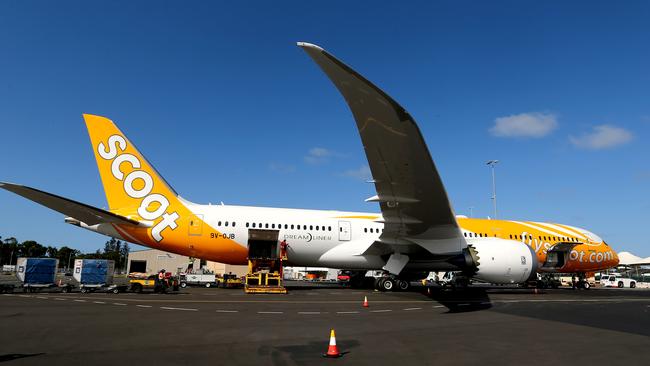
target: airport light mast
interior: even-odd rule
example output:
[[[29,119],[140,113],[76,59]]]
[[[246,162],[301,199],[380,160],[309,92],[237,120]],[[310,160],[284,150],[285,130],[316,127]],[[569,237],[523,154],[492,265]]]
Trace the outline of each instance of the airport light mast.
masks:
[[[494,213],[494,218],[496,221],[497,217],[497,200],[496,191],[495,170],[495,165],[500,161],[496,160],[488,160],[486,164],[491,167],[492,175],[492,190],[493,192],[492,197]]]

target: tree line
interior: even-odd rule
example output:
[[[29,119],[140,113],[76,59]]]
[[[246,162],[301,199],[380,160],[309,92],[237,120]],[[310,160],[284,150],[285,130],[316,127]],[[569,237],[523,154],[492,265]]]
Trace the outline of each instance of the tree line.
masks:
[[[59,260],[59,268],[65,268],[69,271],[74,265],[74,259],[102,259],[115,260],[115,270],[125,269],[130,249],[128,243],[112,238],[105,243],[103,250],[98,249],[96,252],[87,253],[83,253],[79,250],[71,248],[67,246],[56,247],[43,245],[35,241],[31,240],[20,242],[14,237],[4,238],[0,235],[0,265],[15,265],[18,257],[42,257],[55,258]]]

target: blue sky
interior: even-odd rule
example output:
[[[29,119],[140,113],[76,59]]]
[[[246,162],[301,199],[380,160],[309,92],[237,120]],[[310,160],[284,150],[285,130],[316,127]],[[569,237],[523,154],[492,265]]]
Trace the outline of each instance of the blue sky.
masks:
[[[0,131],[1,135],[0,180],[21,183],[101,207],[106,205],[81,113],[94,113],[112,118],[183,197],[196,202],[325,209],[377,211],[377,207],[362,200],[374,194],[372,185],[362,182],[368,166],[351,115],[339,93],[294,42],[307,41],[321,45],[384,89],[404,106],[419,123],[457,213],[484,217],[491,214],[491,176],[485,161],[498,158],[497,183],[500,218],[557,222],[585,227],[604,237],[616,249],[650,257],[650,242],[646,227],[650,217],[650,135],[650,5],[646,2],[423,1],[383,6],[374,2],[162,2],[31,2],[5,1],[0,3]],[[61,215],[4,191],[0,193],[0,235],[91,251],[103,246],[105,237],[64,224]]]

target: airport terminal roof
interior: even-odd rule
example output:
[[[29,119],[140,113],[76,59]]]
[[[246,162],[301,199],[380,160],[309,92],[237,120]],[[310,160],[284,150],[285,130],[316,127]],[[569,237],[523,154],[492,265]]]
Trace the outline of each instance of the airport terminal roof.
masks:
[[[642,258],[628,252],[621,252],[619,253],[618,254],[619,260],[619,264],[624,265],[650,265],[650,257]]]

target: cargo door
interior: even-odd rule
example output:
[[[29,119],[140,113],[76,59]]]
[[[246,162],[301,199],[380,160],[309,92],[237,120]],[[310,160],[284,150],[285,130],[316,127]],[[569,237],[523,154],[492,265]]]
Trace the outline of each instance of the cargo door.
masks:
[[[339,228],[339,241],[350,241],[351,239],[351,223],[348,221],[340,221],[338,222]]]
[[[201,236],[202,234],[203,215],[190,215],[189,220],[188,231],[188,235],[191,236]]]

